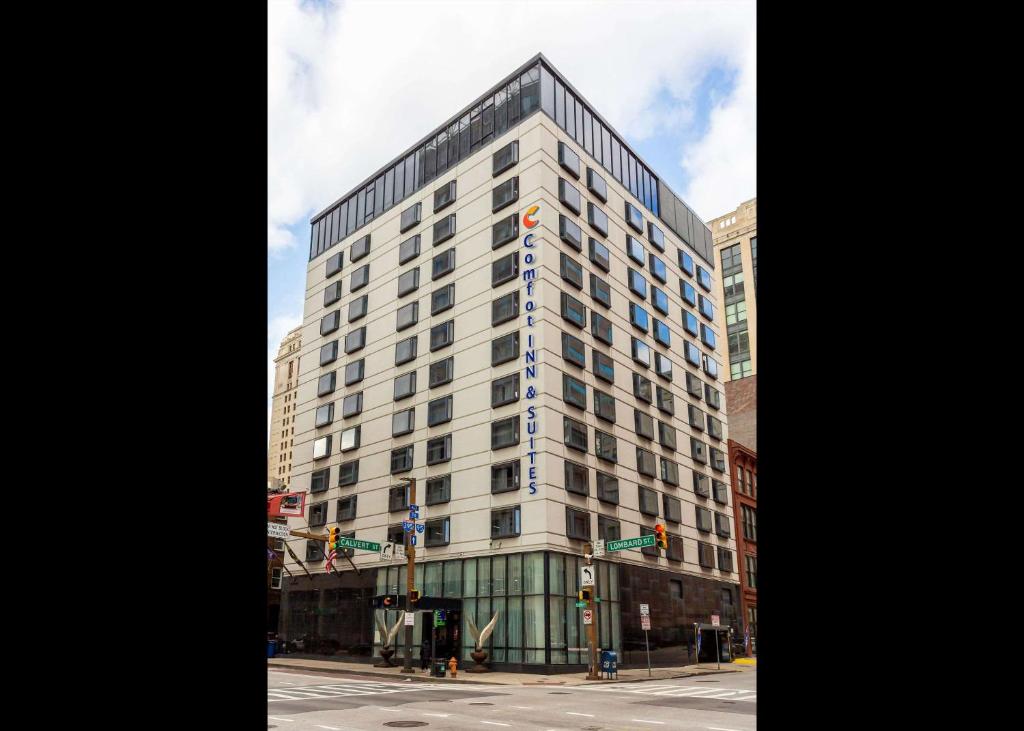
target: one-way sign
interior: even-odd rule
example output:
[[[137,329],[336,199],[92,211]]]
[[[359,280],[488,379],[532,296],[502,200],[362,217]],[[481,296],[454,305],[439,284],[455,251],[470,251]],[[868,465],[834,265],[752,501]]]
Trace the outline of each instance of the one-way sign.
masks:
[[[583,587],[595,585],[595,567],[591,566],[581,566],[581,580],[580,585]]]

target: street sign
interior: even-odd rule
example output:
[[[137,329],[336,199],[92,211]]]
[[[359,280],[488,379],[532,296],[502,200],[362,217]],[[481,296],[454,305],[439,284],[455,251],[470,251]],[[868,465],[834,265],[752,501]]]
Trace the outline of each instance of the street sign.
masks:
[[[289,529],[287,525],[278,523],[268,522],[267,525],[267,533],[268,537],[283,538],[289,538]]]
[[[424,533],[425,525],[421,523],[417,524],[416,525],[416,532],[420,533]]]
[[[339,537],[337,544],[338,548],[353,548],[363,550],[381,552],[381,544],[379,543],[349,538]]]
[[[396,544],[392,542],[382,544],[380,552],[380,560],[387,561],[394,560]]]
[[[605,554],[605,539],[598,539],[594,544],[594,550],[593,557],[603,557]]]
[[[414,612],[406,612],[404,619],[404,626],[410,626],[415,627],[415,616],[416,616]]]
[[[402,521],[402,525],[404,532],[410,532],[414,530],[415,524],[411,521]]]
[[[640,612],[641,616],[649,616],[649,605],[641,603],[640,606]]]
[[[446,625],[446,614],[445,610],[434,610],[434,627],[442,627]]]
[[[589,625],[593,623],[593,611],[589,609],[585,609],[583,613],[583,621],[584,625]]]
[[[411,533],[410,536],[410,545],[412,546],[416,546],[417,544],[417,537],[415,533]]]
[[[642,630],[647,631],[651,630],[651,624],[649,615],[641,615],[641,626]]]
[[[577,601],[576,604],[575,604],[577,608],[585,608],[587,605],[587,603],[583,601]]]
[[[591,566],[580,566],[581,574],[580,587],[595,586],[595,567]]]
[[[635,548],[652,547],[656,545],[656,537],[652,534],[636,538],[632,538],[605,542],[605,550],[609,552]]]
[[[720,616],[718,615],[711,615],[711,622],[714,627],[716,627],[720,626]]]

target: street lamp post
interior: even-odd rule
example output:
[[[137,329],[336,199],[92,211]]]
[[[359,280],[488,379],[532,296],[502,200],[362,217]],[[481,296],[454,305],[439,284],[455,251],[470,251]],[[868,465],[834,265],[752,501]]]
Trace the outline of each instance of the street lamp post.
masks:
[[[412,654],[413,632],[414,626],[408,623],[408,617],[413,615],[412,596],[415,578],[415,548],[412,544],[410,536],[415,536],[415,527],[413,531],[405,531],[405,548],[407,560],[407,575],[406,598],[405,650],[404,663],[401,673],[415,673],[412,664]],[[409,495],[408,504],[412,505],[416,504],[416,478],[400,478],[408,483]]]

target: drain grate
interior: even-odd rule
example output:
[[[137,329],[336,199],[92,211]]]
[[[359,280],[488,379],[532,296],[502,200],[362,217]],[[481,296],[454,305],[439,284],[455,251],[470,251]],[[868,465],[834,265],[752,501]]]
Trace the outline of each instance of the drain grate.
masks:
[[[393,721],[391,722],[386,722],[382,725],[386,727],[397,727],[401,728],[416,727],[423,727],[428,725],[428,722],[416,721]]]
[[[698,680],[694,682],[701,683],[717,683],[721,681],[717,680]]]

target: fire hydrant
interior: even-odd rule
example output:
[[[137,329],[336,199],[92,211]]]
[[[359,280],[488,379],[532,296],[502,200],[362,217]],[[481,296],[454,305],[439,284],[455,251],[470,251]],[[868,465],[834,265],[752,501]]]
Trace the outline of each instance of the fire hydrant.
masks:
[[[453,655],[448,663],[450,675],[452,678],[457,677],[457,660]]]

